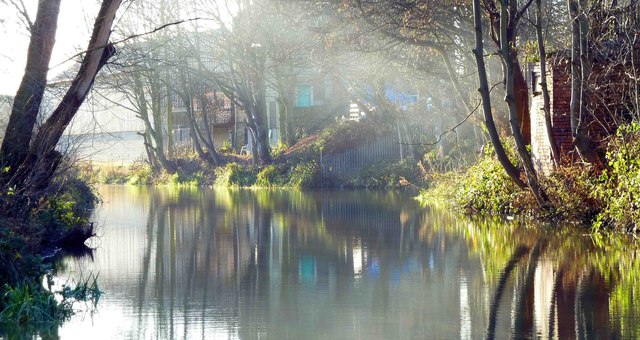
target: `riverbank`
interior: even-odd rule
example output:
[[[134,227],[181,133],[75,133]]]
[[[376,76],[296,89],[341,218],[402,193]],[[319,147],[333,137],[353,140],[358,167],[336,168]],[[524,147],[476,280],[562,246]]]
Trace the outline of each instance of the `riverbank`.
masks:
[[[549,206],[541,207],[537,205],[530,191],[518,188],[504,171],[491,150],[487,150],[480,160],[468,168],[444,174],[432,174],[433,186],[420,194],[421,201],[442,200],[451,206],[467,214],[498,215],[571,223],[580,226],[586,226],[595,232],[605,229],[627,232],[637,232],[640,219],[640,131],[637,124],[621,128],[616,136],[609,143],[606,154],[607,168],[598,170],[588,164],[580,163],[566,163],[556,168],[551,174],[541,177],[541,184],[549,199]]]
[[[95,277],[90,277],[83,281],[63,286],[59,291],[51,289],[50,277],[55,265],[53,261],[57,253],[64,249],[77,252],[87,249],[83,241],[94,235],[93,224],[89,222],[90,212],[97,200],[90,187],[75,178],[58,184],[26,217],[6,216],[4,211],[0,216],[0,289],[0,328],[17,334],[42,333],[43,329],[55,328],[73,313],[73,303],[80,300],[85,301],[99,297],[99,291]],[[43,281],[49,283],[48,287],[43,286]]]
[[[400,145],[393,139],[392,131],[383,124],[346,122],[341,124],[337,124],[301,139],[290,148],[278,143],[271,151],[273,162],[267,165],[256,166],[249,155],[239,155],[218,149],[218,157],[223,165],[215,167],[204,161],[196,154],[188,155],[172,160],[176,165],[176,172],[171,174],[160,168],[153,169],[147,161],[139,161],[129,165],[95,164],[87,163],[81,166],[81,173],[88,182],[104,184],[147,184],[180,186],[184,185],[197,186],[281,188],[356,188],[386,190],[399,190],[424,186],[424,173],[416,164],[414,157],[401,157]],[[344,158],[341,169],[333,168],[330,161],[336,157]]]
[[[212,168],[203,163],[193,159],[188,171],[180,170],[174,174],[163,172],[155,174],[145,162],[138,162],[128,166],[98,165],[83,165],[83,173],[89,182],[100,184],[155,185],[179,186],[218,187],[286,188],[310,189],[321,188],[350,188],[384,190],[402,190],[409,189],[414,190],[419,185],[424,185],[424,179],[418,166],[408,161],[386,164],[378,164],[367,167],[347,178],[339,178],[331,176],[324,176],[317,160],[277,160],[272,164],[262,167],[253,165],[247,162],[232,162],[220,167]]]

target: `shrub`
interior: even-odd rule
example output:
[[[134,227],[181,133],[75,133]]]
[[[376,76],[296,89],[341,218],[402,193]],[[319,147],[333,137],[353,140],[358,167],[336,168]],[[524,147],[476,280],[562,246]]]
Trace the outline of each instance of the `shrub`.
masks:
[[[98,199],[87,184],[79,180],[73,179],[54,185],[58,187],[57,191],[51,194],[49,200],[43,200],[35,214],[37,224],[45,226],[50,237],[62,236],[57,234],[62,234],[75,227],[88,224],[90,213]]]
[[[232,162],[233,163],[227,163],[225,167],[216,168],[215,173],[216,177],[215,182],[215,186],[233,186],[246,187],[254,185],[256,181],[256,168],[249,166],[244,167],[236,163]]]
[[[374,189],[385,189],[387,190],[404,188],[406,182],[411,183],[413,186],[425,184],[416,165],[409,161],[388,164],[377,164],[366,168],[361,171],[351,183],[353,186]]]
[[[227,140],[225,140],[222,145],[219,149],[219,152],[225,154],[229,154],[233,153],[234,150],[232,146],[231,141]]]
[[[559,167],[547,177],[542,178],[541,182],[551,202],[553,209],[550,217],[559,218],[565,220],[570,220],[587,224],[591,223],[598,213],[602,206],[602,202],[593,195],[597,179],[597,175],[593,168],[587,165],[579,164],[570,165]]]
[[[142,185],[149,184],[153,182],[153,171],[148,163],[143,161],[138,161],[140,162],[135,162],[130,165],[129,170],[129,179],[127,183],[133,185]]]
[[[322,178],[320,166],[318,164],[315,160],[311,161],[297,164],[288,172],[289,181],[289,185],[298,188],[316,188],[322,186]]]
[[[272,148],[272,157],[275,159],[279,158],[283,156],[288,147],[288,146],[280,141],[278,141],[276,145]]]
[[[595,197],[602,200],[604,206],[593,227],[599,228],[606,223],[616,228],[626,230],[637,230],[640,217],[640,124],[633,123],[619,128],[615,137],[610,143],[607,154],[608,168],[603,173],[594,192]]]
[[[67,305],[58,303],[53,293],[43,288],[35,282],[18,284],[15,288],[5,284],[0,290],[2,294],[0,305],[3,309],[0,313],[0,322],[10,322],[23,324],[28,322],[39,323],[62,321],[69,317],[72,313],[72,309]]]
[[[261,187],[285,186],[287,181],[281,168],[275,165],[270,165],[263,168],[257,175],[256,185]]]
[[[91,274],[86,278],[80,277],[77,281],[73,280],[63,285],[60,291],[51,291],[52,279],[48,274],[46,277],[49,288],[43,287],[38,280],[26,280],[19,282],[13,286],[7,283],[0,287],[0,323],[28,324],[57,323],[64,321],[74,313],[73,306],[76,301],[90,302],[94,309],[102,293],[98,287],[96,275]]]
[[[444,199],[456,207],[470,213],[497,214],[517,214],[523,212],[527,207],[531,207],[532,198],[529,192],[522,190],[511,180],[495,157],[491,148],[487,148],[478,162],[470,167],[466,171],[449,173],[444,175],[434,175],[433,179],[437,183],[435,187],[421,194],[421,199],[426,200],[434,197]],[[506,151],[513,153],[512,148]]]

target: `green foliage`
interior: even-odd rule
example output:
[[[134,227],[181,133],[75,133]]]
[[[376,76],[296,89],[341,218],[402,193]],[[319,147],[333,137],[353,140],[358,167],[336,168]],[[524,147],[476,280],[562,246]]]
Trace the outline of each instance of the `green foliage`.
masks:
[[[97,275],[90,274],[88,278],[81,277],[77,280],[73,280],[63,285],[60,291],[51,291],[51,277],[47,275],[48,290],[36,280],[26,280],[19,282],[13,286],[6,282],[0,289],[0,323],[26,324],[57,323],[67,320],[74,312],[73,307],[74,303],[79,301],[88,302],[95,308],[102,293],[99,289],[97,282]]]
[[[617,131],[616,138],[611,141],[608,149],[607,158],[609,168],[602,173],[599,184],[594,191],[595,197],[602,200],[605,204],[595,224],[596,229],[606,224],[622,230],[638,230],[638,222],[640,218],[640,124],[634,123],[622,126]]]
[[[225,140],[222,145],[219,149],[219,152],[225,154],[229,154],[234,152],[232,151],[234,151],[230,140]]]
[[[514,185],[495,158],[488,152],[480,161],[464,172],[432,175],[437,185],[421,195],[423,201],[433,197],[443,198],[468,212],[478,212],[488,214],[518,214],[526,212],[545,218],[551,218],[591,225],[594,231],[598,231],[605,226],[623,231],[638,231],[640,216],[640,124],[633,123],[620,127],[608,145],[607,162],[608,167],[600,174],[590,166],[577,163],[560,167],[548,176],[540,176],[542,185],[550,200],[551,209],[542,216],[528,191],[521,190]],[[507,152],[513,153],[508,147]]]
[[[363,169],[350,184],[357,187],[361,187],[371,189],[382,189],[389,190],[406,188],[408,185],[415,189],[417,185],[421,187],[426,184],[419,172],[417,165],[409,161],[387,164],[377,164]]]
[[[71,305],[65,304],[59,304],[56,299],[54,294],[41,286],[34,282],[20,284],[13,288],[7,284],[3,285],[0,291],[2,295],[0,302],[0,322],[7,323],[48,323],[66,320],[72,313]]]
[[[288,173],[289,181],[288,181],[290,186],[298,188],[316,188],[322,186],[322,180],[321,169],[316,161],[305,162],[296,164]]]
[[[142,185],[149,184],[153,182],[153,171],[150,165],[146,162],[133,162],[129,168],[128,179],[127,183],[131,185]]]
[[[98,276],[91,273],[86,279],[82,276],[76,280],[72,280],[68,283],[62,285],[62,289],[58,292],[62,298],[62,304],[67,304],[71,305],[76,301],[92,302],[93,307],[96,307],[99,300],[102,294],[97,284]]]
[[[442,197],[468,212],[478,212],[488,214],[515,214],[522,211],[522,207],[519,203],[523,202],[528,193],[519,189],[508,176],[490,150],[488,150],[481,160],[464,172],[450,174],[438,178],[439,184],[432,190],[423,195],[429,197]]]
[[[273,158],[276,159],[282,157],[287,149],[288,149],[288,146],[284,143],[280,141],[278,141],[276,145],[271,149],[272,155]]]
[[[528,63],[536,63],[540,61],[539,49],[538,45],[537,40],[530,40],[526,41],[520,46],[520,50],[524,52],[525,60]]]
[[[87,224],[91,210],[98,200],[91,190],[91,188],[83,182],[78,180],[71,180],[63,184],[59,192],[47,201],[43,201],[35,216],[38,223],[45,226],[53,232],[63,232],[80,225]]]
[[[263,168],[257,175],[256,186],[261,187],[266,187],[287,186],[287,180],[285,170],[282,166],[277,166],[272,164]]]
[[[553,208],[549,217],[553,217],[558,219],[574,221],[589,224],[597,214],[602,204],[600,200],[594,197],[593,193],[597,184],[597,176],[595,172],[591,167],[580,164],[573,164],[557,168],[553,173],[546,177],[541,178],[542,184],[551,202]]]
[[[237,163],[234,162],[228,163],[223,167],[217,168],[215,171],[215,186],[240,187],[246,187],[254,185],[256,183],[257,175],[257,169],[251,166],[243,166]]]
[[[33,228],[27,226],[19,225],[14,221],[6,221],[0,221],[0,263],[3,263],[0,267],[0,282],[5,283],[17,282],[21,280],[25,273],[30,273],[39,274],[41,270],[40,265],[40,259],[31,253],[32,244],[33,240],[29,240],[26,236],[18,234],[14,229],[22,230],[27,229],[25,232],[31,234]],[[38,235],[29,235],[34,238],[37,243]],[[12,224],[13,229],[8,226],[8,222]]]
[[[162,179],[158,180],[158,184],[165,184],[171,186],[179,186],[177,187],[186,186],[204,186],[208,181],[208,179],[201,170],[197,172],[189,173],[177,172],[171,175],[166,174]]]

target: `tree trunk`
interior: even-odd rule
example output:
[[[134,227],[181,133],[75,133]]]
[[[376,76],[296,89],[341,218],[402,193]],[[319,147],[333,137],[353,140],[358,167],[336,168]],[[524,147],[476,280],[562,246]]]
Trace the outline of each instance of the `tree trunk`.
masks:
[[[175,145],[173,133],[174,125],[173,104],[172,91],[169,85],[169,78],[168,76],[166,81],[167,87],[166,86],[167,97],[167,139],[168,159],[175,159]]]
[[[526,188],[525,184],[520,178],[520,172],[511,161],[508,157],[505,151],[496,128],[493,117],[489,92],[489,88],[484,60],[484,55],[482,27],[481,19],[480,0],[473,0],[475,38],[476,44],[473,52],[477,63],[479,82],[479,90],[482,100],[482,104],[485,124],[492,144],[494,148],[498,160],[510,178],[521,188]]]
[[[134,80],[134,91],[139,110],[139,116],[143,121],[150,140],[146,141],[151,145],[151,139],[155,145],[152,149],[158,162],[168,172],[172,174],[177,171],[175,164],[167,159],[164,154],[164,148],[160,117],[158,112],[159,108],[159,103],[153,103],[159,101],[157,90],[153,90],[151,94],[152,98],[152,113],[154,121],[152,126],[149,116],[148,102],[146,98],[145,90],[139,74],[135,73],[133,76]],[[151,86],[156,87],[153,83]],[[153,74],[149,77],[152,78]]]
[[[201,139],[199,133],[192,103],[192,97],[191,93],[187,89],[187,82],[183,77],[183,92],[180,93],[181,98],[185,106],[186,111],[190,129],[190,136],[194,146],[194,148],[199,157],[206,162],[211,165],[216,166],[216,164],[209,154],[204,151],[200,142]]]
[[[34,136],[29,151],[31,160],[28,161],[17,176],[17,183],[23,183],[29,177],[29,184],[31,190],[40,191],[48,186],[60,162],[61,156],[55,148],[64,131],[85,99],[94,82],[95,77],[100,70],[115,53],[115,48],[108,43],[114,18],[122,0],[104,0],[95,21],[92,36],[86,53],[81,63],[80,68],[60,103]]]
[[[546,49],[543,35],[542,20],[542,0],[536,0],[536,31],[540,61],[540,69],[541,89],[543,97],[543,105],[545,125],[549,145],[551,146],[551,153],[552,159],[556,167],[560,164],[560,156],[558,148],[552,128],[551,110],[550,103],[550,98],[547,81],[546,60]]]
[[[197,130],[199,136],[207,149],[207,153],[209,154],[209,158],[213,161],[213,165],[217,166],[221,164],[221,160],[215,148],[213,136],[211,130],[212,125],[209,119],[209,112],[207,108],[207,100],[204,86],[200,86],[199,98],[201,109],[203,128]],[[212,117],[214,120],[215,122],[215,117]],[[215,115],[215,112],[212,113]]]
[[[265,127],[264,114],[264,85],[256,83],[256,88],[255,93],[249,95],[243,91],[239,93],[239,100],[243,103],[247,120],[247,127],[251,132],[255,142],[253,153],[254,161],[263,165],[270,164],[272,160],[270,153],[268,135]]]
[[[293,145],[297,142],[294,130],[293,129],[293,119],[295,91],[294,84],[294,77],[292,67],[288,66],[286,69],[284,77],[278,84],[279,90],[279,96],[281,97],[280,112],[284,114],[284,120],[281,115],[280,126],[285,135],[284,143],[289,146]]]
[[[16,173],[21,165],[27,160],[34,127],[40,108],[46,84],[52,50],[54,45],[60,4],[61,0],[52,0],[48,1],[40,0],[35,21],[31,28],[31,35],[24,75],[17,91],[0,151],[0,165],[4,168],[9,166],[9,171],[3,174],[2,184],[8,184]]]
[[[155,150],[151,144],[151,137],[149,132],[147,128],[145,128],[145,132],[143,133],[138,132],[138,134],[142,136],[145,149],[147,156],[148,162],[154,174],[160,174],[162,168],[158,162],[157,158],[155,156]]]
[[[516,148],[523,164],[528,185],[539,207],[543,207],[547,205],[548,199],[545,193],[540,186],[530,155],[526,147],[526,143],[521,132],[522,124],[521,126],[520,116],[522,109],[519,112],[516,102],[515,72],[518,65],[516,58],[512,50],[513,39],[511,38],[511,34],[514,27],[510,27],[508,15],[509,0],[501,0],[500,31],[500,52],[504,65],[505,81],[505,88],[506,92],[505,101],[508,105],[510,122],[512,133],[516,144]],[[512,13],[516,8],[511,8]]]
[[[585,123],[588,113],[588,96],[587,92],[588,80],[591,71],[591,67],[588,57],[588,42],[587,38],[588,30],[588,20],[584,12],[586,9],[581,7],[587,3],[581,0],[580,6],[576,0],[568,0],[568,5],[569,13],[572,24],[571,70],[571,84],[570,121],[573,143],[583,161],[603,166],[604,162],[595,149],[595,142],[587,133]]]

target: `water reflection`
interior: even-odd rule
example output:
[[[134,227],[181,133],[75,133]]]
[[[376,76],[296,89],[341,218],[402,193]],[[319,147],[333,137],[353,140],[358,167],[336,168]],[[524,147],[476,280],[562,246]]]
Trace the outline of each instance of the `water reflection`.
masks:
[[[572,338],[635,337],[640,334],[638,306],[633,302],[638,290],[638,266],[636,245],[621,239],[596,239],[564,231],[535,229],[482,221],[465,221],[441,209],[419,207],[409,198],[394,194],[346,192],[302,193],[297,191],[181,190],[108,186],[100,188],[105,203],[95,217],[104,226],[100,244],[92,259],[67,259],[66,270],[58,275],[62,279],[99,271],[99,283],[104,293],[97,314],[80,314],[58,331],[62,338],[82,337],[87,331],[105,338],[199,338],[340,339],[503,338],[507,337]]]

